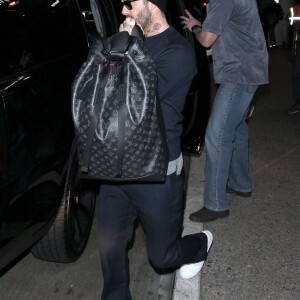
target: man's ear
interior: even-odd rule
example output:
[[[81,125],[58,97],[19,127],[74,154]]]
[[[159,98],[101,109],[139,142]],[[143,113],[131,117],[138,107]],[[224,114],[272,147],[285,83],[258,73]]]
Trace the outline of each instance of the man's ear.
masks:
[[[148,0],[148,5],[149,9],[153,11],[153,10],[158,9],[159,9],[156,5],[149,1]]]

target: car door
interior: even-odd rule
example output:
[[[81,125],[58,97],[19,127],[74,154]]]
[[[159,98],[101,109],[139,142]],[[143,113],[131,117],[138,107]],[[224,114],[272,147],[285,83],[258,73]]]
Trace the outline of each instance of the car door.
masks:
[[[197,66],[197,74],[194,79],[188,94],[183,112],[183,127],[182,146],[182,150],[186,152],[199,154],[201,152],[204,142],[205,133],[209,115],[210,101],[210,78],[209,65],[206,53],[206,49],[200,45],[193,34],[187,30],[183,29],[181,22],[180,16],[185,15],[185,8],[191,9],[191,5],[187,6],[191,0],[179,0],[175,1],[167,1],[167,11],[166,15],[168,22],[192,44],[196,54]]]
[[[92,43],[94,38],[103,38],[111,35],[118,32],[119,24],[115,11],[114,6],[111,0],[79,0],[79,5],[83,14],[84,18],[85,25],[90,42]]]
[[[82,17],[78,9],[76,1],[24,0],[23,1],[1,2],[0,11],[0,88],[1,97],[0,102],[0,242],[1,256],[9,256],[12,251],[2,252],[2,247],[17,236],[25,243],[29,245],[39,237],[38,233],[41,227],[48,224],[55,214],[61,202],[63,176],[73,137],[73,125],[71,117],[71,100],[70,89],[72,81],[88,52],[87,38],[84,29]],[[24,248],[19,243],[20,251]],[[25,240],[20,236],[28,236]]]

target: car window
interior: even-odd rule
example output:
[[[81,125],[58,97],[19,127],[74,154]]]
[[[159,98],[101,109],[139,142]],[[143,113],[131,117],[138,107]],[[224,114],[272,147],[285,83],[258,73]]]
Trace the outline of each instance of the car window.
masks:
[[[6,145],[7,147],[6,140],[6,133],[5,135],[6,129],[5,122],[4,107],[1,96],[0,97],[0,181],[5,178],[7,163],[7,156]]]
[[[79,0],[79,5],[87,32],[89,40],[92,40],[99,37],[99,35],[102,37],[106,36],[106,30],[104,22],[103,11],[100,7],[100,6],[99,2],[93,2],[93,3],[97,8],[98,6],[97,10],[99,15],[98,28],[96,26],[95,19],[92,12],[91,3],[90,1],[83,0]]]
[[[124,21],[125,17],[123,16],[121,12],[123,7],[123,6],[120,0],[116,1],[113,1],[113,4],[115,8],[117,19],[119,24],[120,24]]]
[[[93,9],[96,9],[98,13],[98,24],[96,29],[95,18],[92,13],[92,9],[90,5],[90,1],[84,0],[79,0],[79,5],[81,9],[88,35],[90,40],[99,37],[103,38],[111,35],[118,31],[118,24],[116,16],[112,5],[111,0],[104,0],[100,1],[96,0],[91,4],[95,6]]]
[[[180,16],[182,15],[183,9],[183,5],[181,9],[181,5],[182,5],[181,1],[177,1],[174,3],[170,1],[168,1],[167,4],[167,12],[166,16],[169,24],[173,25],[171,26],[173,27],[184,36],[187,37],[186,30],[184,30],[182,24],[180,23],[181,21]]]
[[[1,40],[6,42],[0,44],[0,76],[9,75],[24,71],[25,69],[54,60],[69,54],[79,43],[75,38],[74,32],[78,29],[83,34],[81,38],[85,38],[85,34],[80,27],[82,21],[82,17],[78,18],[79,13],[76,9],[76,1],[60,0],[23,0],[21,1],[14,1],[5,7],[0,7],[0,34]],[[78,39],[78,32],[75,37]]]
[[[119,22],[111,0],[104,0],[103,2],[104,8],[105,6],[106,18],[106,25],[110,24],[110,26],[108,26],[110,31],[108,32],[108,36],[109,36],[119,31]]]
[[[3,173],[4,167],[4,156],[3,147],[2,142],[3,144],[2,139],[3,139],[1,133],[0,135],[0,178],[4,177],[3,176],[2,171]]]
[[[206,0],[184,0],[185,5],[192,15],[199,20],[203,21],[205,19],[206,15],[206,9],[207,3],[210,1]]]
[[[4,174],[4,146],[3,135],[2,130],[1,130],[3,126],[2,121],[3,120],[2,109],[0,108],[0,139],[0,181]]]
[[[19,62],[21,58],[23,51],[29,50],[26,45],[26,41],[22,36],[19,31],[20,28],[24,28],[24,23],[25,19],[23,19],[21,14],[16,11],[8,9],[0,10],[0,37],[3,42],[0,43],[0,77],[13,73],[17,72],[19,68]]]

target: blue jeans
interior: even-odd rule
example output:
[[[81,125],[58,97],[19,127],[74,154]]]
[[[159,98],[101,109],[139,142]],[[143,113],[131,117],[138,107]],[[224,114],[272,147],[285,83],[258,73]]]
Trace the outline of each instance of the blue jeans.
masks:
[[[206,132],[205,142],[207,153],[207,157],[205,175],[204,198],[204,206],[209,209],[216,211],[223,211],[229,209],[229,199],[226,193],[226,185],[240,192],[247,192],[251,191],[252,187],[248,166],[248,127],[246,120],[248,109],[252,99],[258,86],[232,83],[222,83],[217,92]]]

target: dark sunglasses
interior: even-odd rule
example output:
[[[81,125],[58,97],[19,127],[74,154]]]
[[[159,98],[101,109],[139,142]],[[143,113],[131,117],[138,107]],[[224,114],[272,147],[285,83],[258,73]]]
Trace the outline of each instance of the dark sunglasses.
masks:
[[[132,10],[132,8],[133,8],[131,3],[135,1],[139,1],[137,0],[129,0],[125,1],[122,1],[122,5],[126,7],[128,10]]]

